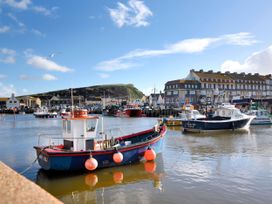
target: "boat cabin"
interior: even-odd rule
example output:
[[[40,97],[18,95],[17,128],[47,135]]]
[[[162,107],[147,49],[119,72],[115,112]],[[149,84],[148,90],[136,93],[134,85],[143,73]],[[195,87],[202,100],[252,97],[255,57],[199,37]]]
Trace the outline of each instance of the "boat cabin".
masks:
[[[216,109],[213,117],[218,117],[219,119],[219,117],[226,119],[234,119],[243,118],[243,114],[241,113],[239,109],[235,108],[235,106],[233,105],[228,104],[224,104]]]
[[[87,110],[75,110],[71,116],[63,119],[63,129],[64,149],[69,149],[75,151],[80,151],[93,150],[98,127],[98,123],[99,117],[89,116],[88,117]]]

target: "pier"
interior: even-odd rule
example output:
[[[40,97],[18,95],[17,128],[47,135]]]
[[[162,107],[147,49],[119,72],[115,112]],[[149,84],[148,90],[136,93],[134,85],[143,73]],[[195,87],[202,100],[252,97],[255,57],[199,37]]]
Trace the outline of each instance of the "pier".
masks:
[[[34,183],[30,181],[25,178],[0,161],[0,184],[1,188],[0,191],[1,203],[9,204],[18,203],[24,204],[25,203],[44,203],[61,204],[62,202],[57,199],[40,187]]]

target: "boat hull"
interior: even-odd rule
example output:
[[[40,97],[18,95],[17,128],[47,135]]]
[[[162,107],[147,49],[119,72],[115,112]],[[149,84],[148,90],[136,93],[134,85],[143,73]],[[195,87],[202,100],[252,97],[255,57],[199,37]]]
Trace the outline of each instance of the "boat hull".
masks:
[[[126,147],[120,148],[117,150],[123,154],[123,160],[119,165],[113,161],[113,154],[116,153],[116,150],[92,151],[87,151],[59,152],[49,151],[42,147],[33,147],[36,149],[36,153],[38,158],[39,165],[45,170],[70,171],[78,171],[85,170],[85,164],[86,160],[90,158],[90,154],[97,160],[98,164],[98,168],[104,168],[117,166],[129,164],[142,160],[145,152],[150,146],[157,154],[161,153],[163,144],[163,137],[166,131],[165,129],[164,133],[154,138],[149,141],[140,142],[135,145],[129,145]]]
[[[184,133],[185,132],[201,132],[214,131],[218,131],[231,130],[240,129],[244,128],[248,126],[252,119],[250,118],[242,118],[244,119],[236,120],[215,121],[203,120],[184,120],[182,123]]]
[[[250,124],[251,125],[271,125],[272,123],[272,119],[266,119],[268,118],[263,119],[259,119],[255,118],[255,120],[254,118]]]
[[[129,117],[142,117],[142,110],[140,109],[127,109],[123,112],[125,112],[125,116],[126,115]]]

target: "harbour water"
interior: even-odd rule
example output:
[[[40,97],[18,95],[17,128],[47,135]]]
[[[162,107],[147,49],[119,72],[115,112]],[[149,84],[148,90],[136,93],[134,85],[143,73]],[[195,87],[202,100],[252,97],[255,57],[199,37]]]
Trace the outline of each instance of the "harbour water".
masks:
[[[71,173],[49,173],[40,169],[36,162],[24,175],[25,176],[65,203],[173,203],[206,204],[250,203],[267,204],[272,202],[272,126],[256,126],[247,131],[234,131],[218,133],[192,134],[183,134],[179,128],[169,128],[164,141],[163,153],[157,157],[156,162],[146,163],[139,163],[128,166],[104,169],[93,172]],[[36,157],[33,146],[38,144],[38,134],[61,134],[61,119],[37,119],[30,115],[16,115],[15,120],[13,115],[0,115],[0,160],[20,173],[32,164]],[[156,118],[116,118],[104,117],[105,130],[113,128],[112,134],[130,133],[150,128],[156,122]]]

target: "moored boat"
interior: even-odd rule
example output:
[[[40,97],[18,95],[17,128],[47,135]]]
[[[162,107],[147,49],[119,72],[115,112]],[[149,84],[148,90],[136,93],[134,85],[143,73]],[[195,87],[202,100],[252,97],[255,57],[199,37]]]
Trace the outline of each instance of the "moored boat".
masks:
[[[88,164],[87,164],[90,159],[95,160],[96,166],[92,169],[110,167],[133,163],[139,161],[144,158],[145,154],[151,150],[157,154],[162,151],[163,138],[166,132],[166,126],[162,125],[158,125],[153,128],[143,131],[125,136],[99,139],[98,124],[99,118],[97,117],[87,115],[87,110],[78,110],[73,112],[72,117],[63,119],[63,133],[62,137],[49,137],[49,140],[56,144],[42,145],[35,146],[39,164],[43,169],[48,170],[70,171],[75,170],[83,170],[87,168]],[[119,154],[119,159],[114,158],[114,154]]]
[[[255,117],[256,116],[249,116],[240,112],[240,110],[236,108],[232,105],[228,105],[224,104],[217,109],[212,117],[210,117],[202,119],[185,119],[182,121],[183,131],[186,132],[202,132],[213,131],[232,130],[248,128],[251,122]]]
[[[182,107],[182,112],[177,115],[179,116],[176,117],[170,116],[167,118],[160,119],[159,121],[163,122],[168,126],[181,126],[183,120],[194,119],[202,119],[206,118],[206,116],[201,114],[199,111],[194,109],[194,106],[190,105],[192,104],[187,104]]]
[[[40,108],[42,109],[37,109],[36,112],[33,113],[33,115],[37,118],[56,118],[58,116],[57,112],[49,112],[47,108],[45,107]]]
[[[249,115],[257,116],[252,120],[253,121],[249,124],[254,125],[271,125],[272,123],[272,119],[269,114],[267,110],[263,109],[257,109],[255,110],[250,110],[246,113]]]
[[[135,105],[129,105],[125,106],[123,110],[120,109],[116,111],[115,116],[118,117],[143,117],[144,115],[142,110],[139,106]]]

